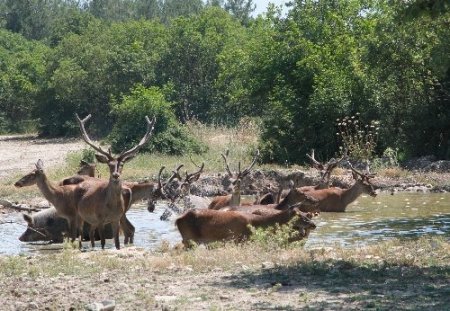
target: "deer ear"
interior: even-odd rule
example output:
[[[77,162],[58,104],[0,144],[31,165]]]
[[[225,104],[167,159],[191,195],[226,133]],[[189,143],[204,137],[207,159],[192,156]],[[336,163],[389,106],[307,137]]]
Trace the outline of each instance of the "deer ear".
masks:
[[[95,156],[98,162],[103,163],[108,163],[108,158],[105,156],[101,154],[97,153],[96,152]]]
[[[39,159],[36,164],[36,168],[39,170],[43,170],[43,161],[40,159]]]
[[[84,160],[80,160],[80,166],[90,165],[89,164],[88,162]]]
[[[26,214],[21,214],[23,215],[23,219],[30,225],[34,224],[33,223],[33,219],[30,215]]]

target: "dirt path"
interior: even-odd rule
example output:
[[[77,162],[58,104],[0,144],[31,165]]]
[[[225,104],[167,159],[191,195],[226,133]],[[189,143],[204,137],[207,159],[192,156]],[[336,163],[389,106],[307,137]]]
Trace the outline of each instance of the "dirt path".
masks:
[[[83,149],[85,145],[82,140],[62,138],[54,139],[39,139],[33,135],[14,135],[10,136],[0,136],[0,179],[7,177],[12,174],[19,172],[25,172],[33,168],[38,159],[44,159],[46,167],[51,167],[55,165],[63,163],[66,157],[69,152],[77,151]]]

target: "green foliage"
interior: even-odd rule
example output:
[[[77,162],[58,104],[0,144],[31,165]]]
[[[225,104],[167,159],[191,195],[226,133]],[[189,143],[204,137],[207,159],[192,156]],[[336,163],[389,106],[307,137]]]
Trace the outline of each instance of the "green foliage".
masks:
[[[22,1],[0,0],[0,60],[0,132],[23,132],[34,128],[36,122],[40,134],[48,136],[79,135],[73,114],[92,114],[91,131],[94,136],[104,137],[114,127],[116,114],[111,114],[111,103],[117,103],[130,94],[136,84],[162,90],[177,118],[186,123],[191,120],[230,126],[247,117],[262,118],[260,145],[263,162],[304,163],[306,154],[313,147],[321,158],[333,157],[339,150],[340,138],[336,135],[334,124],[336,119],[359,112],[361,120],[379,120],[381,124],[377,146],[370,154],[379,156],[390,146],[402,158],[432,154],[443,159],[450,158],[450,40],[448,1],[330,1],[322,0],[292,1],[285,16],[272,5],[266,14],[254,19],[248,17],[254,1],[238,0],[227,1],[175,0],[101,0],[93,1],[57,0],[38,0]],[[178,139],[183,142],[186,133],[182,126],[167,132],[168,137],[161,136],[160,149],[176,152],[164,143]]]
[[[94,163],[96,161],[95,158],[95,150],[91,149],[83,149],[81,155],[81,160],[83,160],[89,163]]]
[[[116,120],[109,138],[112,144],[113,151],[118,152],[131,148],[141,139],[146,130],[146,123],[143,116],[156,117],[156,123],[153,136],[149,142],[143,149],[152,152],[156,151],[169,154],[199,153],[205,151],[205,147],[195,140],[184,127],[179,124],[172,109],[172,104],[165,100],[163,93],[157,87],[146,88],[141,85],[138,85],[132,90],[130,95],[125,95],[120,102],[113,102],[112,107],[112,112]]]
[[[304,245],[306,240],[302,240],[296,241],[299,237],[299,232],[293,228],[293,225],[297,219],[294,217],[288,224],[282,225],[276,224],[275,226],[267,228],[255,228],[251,226],[250,227],[252,233],[250,237],[250,241],[254,242],[263,247],[269,249],[277,248],[281,248],[298,247]]]
[[[29,41],[21,36],[2,29],[0,29],[0,109],[3,121],[2,132],[21,132],[26,131],[29,127],[29,120],[33,118],[32,112],[37,104],[40,90],[42,86],[45,67],[44,57],[48,50],[44,45],[37,42]]]

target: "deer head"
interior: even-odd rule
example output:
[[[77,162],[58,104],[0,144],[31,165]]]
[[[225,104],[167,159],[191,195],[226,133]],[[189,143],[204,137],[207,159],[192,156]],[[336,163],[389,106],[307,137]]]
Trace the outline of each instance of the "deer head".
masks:
[[[96,168],[96,164],[94,163],[90,163],[84,160],[80,160],[79,169],[77,172],[78,175],[84,175],[88,176],[95,177]]]
[[[122,171],[123,165],[130,160],[134,158],[139,150],[145,145],[152,135],[156,119],[155,116],[151,122],[147,115],[145,118],[147,125],[147,129],[145,135],[137,145],[130,149],[121,153],[117,156],[113,156],[110,147],[107,152],[100,147],[101,146],[96,146],[89,137],[86,131],[85,127],[85,123],[91,118],[90,114],[83,119],[78,118],[80,117],[76,113],[76,118],[80,127],[81,132],[83,140],[97,152],[95,156],[98,162],[107,164],[109,168],[110,172],[110,180],[114,181],[118,181]]]
[[[370,196],[375,197],[377,196],[376,190],[374,185],[372,184],[371,179],[373,179],[376,175],[372,173],[367,173],[365,174],[357,170],[348,162],[349,165],[352,171],[352,175],[355,180],[355,181],[361,188],[363,193],[369,194]]]
[[[35,165],[37,169],[32,170],[31,172],[27,174],[17,181],[14,185],[19,188],[22,187],[30,186],[36,184],[38,178],[45,175],[43,169],[43,162],[40,158]]]
[[[232,185],[234,189],[240,189],[240,185],[242,181],[243,178],[248,175],[255,164],[259,156],[259,150],[256,150],[255,154],[252,161],[248,167],[242,171],[241,170],[241,163],[239,160],[238,165],[238,171],[239,172],[235,173],[232,172],[228,163],[228,158],[229,150],[227,150],[225,154],[222,153],[221,155],[224,161],[227,174],[227,178],[230,180]]]

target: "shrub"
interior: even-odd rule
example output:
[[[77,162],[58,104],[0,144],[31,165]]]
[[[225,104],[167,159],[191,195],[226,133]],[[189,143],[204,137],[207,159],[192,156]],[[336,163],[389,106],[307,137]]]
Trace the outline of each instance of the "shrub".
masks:
[[[276,224],[275,226],[267,228],[257,228],[250,226],[251,232],[250,241],[255,242],[259,245],[266,248],[270,249],[277,248],[283,248],[296,247],[300,245],[304,245],[306,239],[301,240],[293,242],[290,240],[295,240],[298,236],[299,232],[292,227],[295,222],[297,217],[293,217],[287,224],[283,225]]]
[[[161,90],[155,87],[146,88],[141,85],[138,85],[132,90],[130,95],[125,95],[120,102],[113,102],[112,107],[112,114],[117,118],[109,138],[114,152],[118,152],[133,147],[141,138],[146,130],[146,123],[143,116],[156,117],[156,122],[153,136],[147,145],[143,147],[143,150],[152,152],[156,151],[168,154],[199,153],[206,151],[206,147],[194,139],[189,133],[176,119],[171,103],[166,100]]]
[[[374,156],[377,143],[379,127],[379,121],[371,121],[370,124],[363,125],[359,119],[359,112],[355,116],[345,117],[341,120],[337,119],[338,132],[335,134],[341,139],[342,145],[340,148],[350,156],[350,158],[357,160],[370,161]]]

